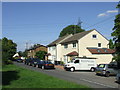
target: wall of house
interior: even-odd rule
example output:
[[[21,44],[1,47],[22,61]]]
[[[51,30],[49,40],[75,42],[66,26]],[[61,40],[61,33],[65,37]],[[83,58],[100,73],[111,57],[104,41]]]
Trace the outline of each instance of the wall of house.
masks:
[[[111,54],[92,54],[87,48],[87,47],[100,48],[108,48],[108,45],[109,41],[102,36],[102,35],[95,31],[92,31],[92,32],[88,34],[79,40],[79,56],[81,57],[85,56],[90,57],[94,57],[98,59],[96,59],[97,63],[98,64],[103,63],[107,63],[111,62],[111,61],[113,57],[113,55]],[[96,39],[92,38],[92,35],[95,34],[97,35],[97,38]],[[98,47],[98,43],[101,43],[101,47]]]
[[[62,61],[66,62],[65,58],[66,59],[68,60],[66,61],[70,61],[71,57],[67,56],[65,56],[69,53],[73,52],[74,51],[78,52],[78,43],[76,43],[76,47],[73,47],[73,43],[69,43],[68,46],[68,48],[64,48],[64,45],[61,45],[62,54],[61,52]]]
[[[57,56],[57,61],[62,61],[61,48],[61,44],[58,44],[56,48],[57,48],[56,54]]]
[[[111,54],[93,54],[92,57],[96,57],[97,59],[96,60],[97,64],[107,64],[111,62],[113,57],[113,55]]]
[[[49,56],[48,57],[49,60],[54,60],[52,61],[56,60],[56,46],[52,46],[48,47],[48,53],[52,54]]]
[[[100,34],[96,31],[95,30],[85,36],[79,40],[79,56],[91,56],[92,55],[87,48],[88,47],[101,48],[108,48],[108,43],[110,42],[106,39]],[[93,38],[92,35],[97,35],[97,38]],[[101,47],[98,47],[98,43],[101,43]]]
[[[47,48],[45,47],[39,47],[35,49],[35,52],[42,51],[46,51],[47,53]]]

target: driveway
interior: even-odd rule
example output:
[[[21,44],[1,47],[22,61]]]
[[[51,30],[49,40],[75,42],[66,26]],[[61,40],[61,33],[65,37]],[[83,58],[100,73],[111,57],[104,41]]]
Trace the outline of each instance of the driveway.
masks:
[[[120,85],[115,82],[115,77],[113,76],[108,77],[100,76],[95,75],[95,72],[85,71],[79,71],[71,72],[56,68],[55,70],[43,70],[39,68],[34,67],[26,65],[23,64],[25,63],[20,63],[14,62],[14,64],[16,64],[18,66],[26,68],[32,70],[39,72],[41,72],[55,77],[66,80],[74,82],[80,84],[88,86],[94,88],[114,88],[118,89],[116,88],[120,87]]]

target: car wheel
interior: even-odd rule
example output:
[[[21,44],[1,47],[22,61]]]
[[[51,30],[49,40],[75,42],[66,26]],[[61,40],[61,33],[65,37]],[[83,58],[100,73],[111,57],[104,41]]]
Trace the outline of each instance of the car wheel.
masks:
[[[110,76],[110,73],[108,72],[106,72],[105,76],[108,77]]]
[[[90,71],[93,72],[96,70],[93,68],[91,68]]]
[[[45,69],[45,67],[43,66],[40,68]]]
[[[39,68],[39,65],[36,65],[37,68]]]
[[[33,66],[36,67],[36,65]]]
[[[73,67],[69,69],[71,70],[69,71],[74,72],[75,69]]]

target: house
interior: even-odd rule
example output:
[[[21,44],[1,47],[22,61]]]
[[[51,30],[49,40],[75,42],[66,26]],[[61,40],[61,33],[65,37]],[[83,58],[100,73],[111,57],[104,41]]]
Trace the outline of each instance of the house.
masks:
[[[28,51],[28,55],[26,56],[30,57],[35,58],[35,56],[36,52],[40,51],[44,51],[47,52],[47,47],[43,45],[38,44],[36,45],[30,49],[26,50]]]
[[[102,34],[97,31],[98,30],[92,29],[94,30],[86,31],[72,35],[69,35],[59,38],[51,43],[51,44],[48,45],[48,54],[49,52],[51,56],[47,57],[50,59],[54,61],[64,61],[62,62],[66,63],[72,59],[72,58],[77,57],[91,57],[96,58],[97,65],[98,64],[103,63],[107,63],[111,62],[115,51],[110,49],[109,48],[109,40],[106,39]]]

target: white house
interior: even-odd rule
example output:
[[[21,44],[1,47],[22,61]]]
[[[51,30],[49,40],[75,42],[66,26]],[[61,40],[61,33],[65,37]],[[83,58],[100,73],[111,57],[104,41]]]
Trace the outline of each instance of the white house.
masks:
[[[91,57],[96,58],[97,64],[104,63],[108,63],[112,61],[113,55],[115,51],[110,49],[109,48],[109,41],[101,34],[96,30],[94,29],[95,30],[86,31],[72,35],[67,35],[63,37],[59,38],[51,43],[51,44],[48,45],[48,53],[49,53],[52,55],[47,58],[55,61],[64,61],[65,63],[71,60],[72,58],[77,57]]]

